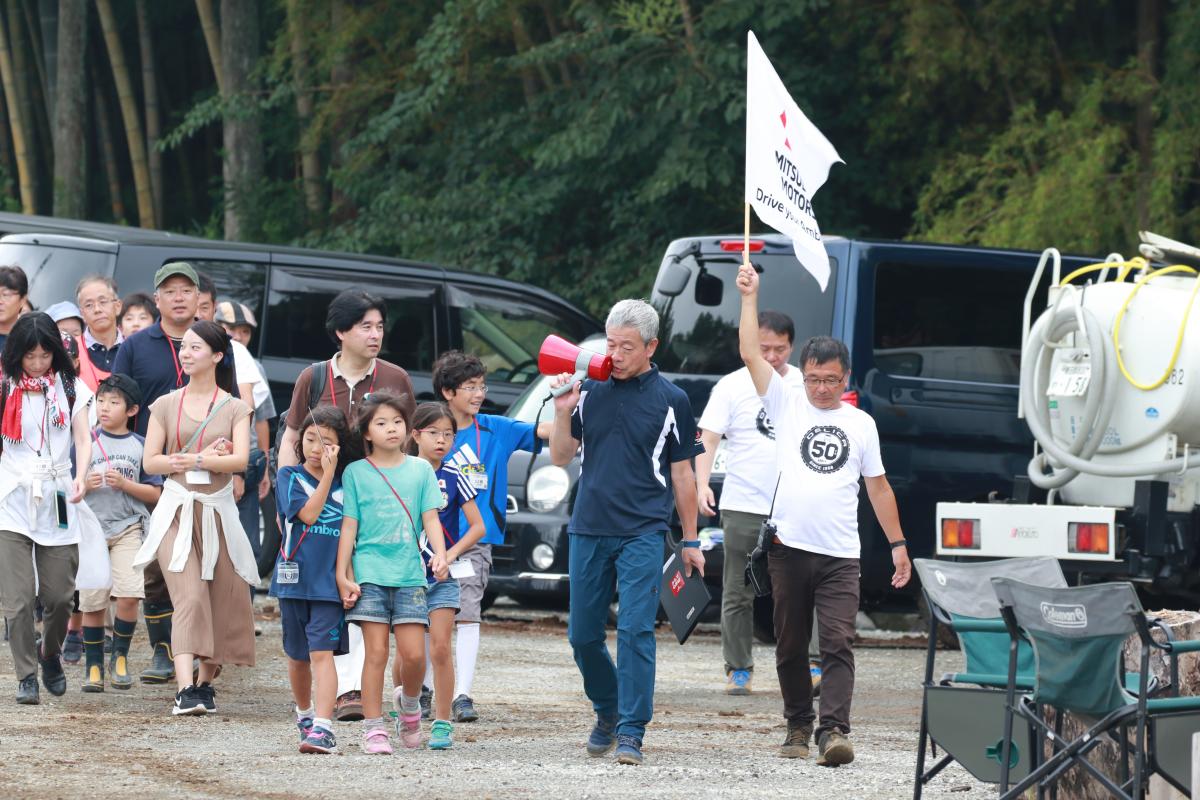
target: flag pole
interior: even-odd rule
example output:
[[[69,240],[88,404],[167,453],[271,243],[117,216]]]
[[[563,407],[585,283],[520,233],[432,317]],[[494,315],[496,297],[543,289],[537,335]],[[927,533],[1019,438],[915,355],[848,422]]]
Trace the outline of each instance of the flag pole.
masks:
[[[743,251],[744,263],[749,264],[750,262],[749,256],[750,252],[749,242],[750,236],[750,205],[748,201],[744,203],[744,244]]]

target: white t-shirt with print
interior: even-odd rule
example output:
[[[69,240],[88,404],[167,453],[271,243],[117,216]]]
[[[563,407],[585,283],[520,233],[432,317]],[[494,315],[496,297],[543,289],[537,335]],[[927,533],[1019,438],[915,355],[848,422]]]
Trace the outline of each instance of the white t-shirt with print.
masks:
[[[725,436],[725,474],[719,506],[721,510],[766,515],[769,511],[776,484],[776,434],[771,421],[755,388],[748,369],[743,368],[721,378],[714,386],[698,424],[699,428]],[[790,365],[782,376],[785,385],[802,390],[803,376],[800,369]]]
[[[833,410],[821,410],[812,405],[802,387],[793,389],[774,373],[762,402],[775,427],[777,446],[777,464],[782,478],[773,516],[779,539],[786,545],[808,551],[843,558],[859,558],[860,542],[857,523],[859,476],[876,477],[884,474],[876,425],[868,414],[846,403]]]
[[[252,407],[256,408],[263,403],[270,394],[269,386],[265,378],[258,368],[252,356],[246,347],[239,342],[231,339],[230,343],[234,359],[235,379],[238,384],[252,384]]]

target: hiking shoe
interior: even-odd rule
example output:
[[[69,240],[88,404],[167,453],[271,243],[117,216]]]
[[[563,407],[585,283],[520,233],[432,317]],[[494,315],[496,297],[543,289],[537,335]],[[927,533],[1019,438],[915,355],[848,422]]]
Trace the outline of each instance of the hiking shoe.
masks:
[[[142,683],[151,684],[160,684],[169,682],[175,679],[175,670],[168,646],[163,642],[154,647],[151,664],[141,672],[140,679]]]
[[[847,737],[839,731],[834,730],[828,732],[819,738],[819,754],[816,761],[816,765],[833,767],[851,763],[854,759],[853,746]]]
[[[601,757],[609,753],[616,745],[615,729],[618,721],[617,716],[607,717],[598,715],[596,722],[588,738],[587,749],[589,756],[596,757]]]
[[[422,743],[420,729],[421,715],[418,713],[406,714],[402,713],[397,715],[395,726],[397,736],[405,749],[419,749]]]
[[[748,670],[741,669],[737,670],[732,670],[728,675],[728,679],[725,690],[726,695],[739,696],[743,696],[750,695],[752,690],[752,673]]]
[[[322,728],[314,727],[310,728],[306,737],[301,741],[299,749],[300,753],[315,754],[331,754],[336,752],[336,742],[333,733]]]
[[[26,705],[35,705],[40,704],[40,696],[38,682],[36,674],[31,674],[19,681],[16,697],[16,703]]]
[[[393,752],[388,732],[384,729],[380,728],[367,732],[363,736],[363,743],[362,748],[364,753],[371,754],[378,754],[391,755]]]
[[[641,740],[631,735],[619,735],[617,738],[617,746],[615,752],[617,763],[627,765],[642,765],[644,760],[641,750]]]
[[[779,750],[779,756],[783,758],[808,758],[810,751],[809,744],[812,733],[812,725],[794,726],[789,723],[785,740]]]
[[[211,683],[206,682],[200,684],[195,687],[195,692],[200,699],[207,713],[211,714],[216,713],[217,709],[215,702],[215,689]]]
[[[810,662],[810,672],[812,687],[812,697],[817,698],[820,693],[820,688],[822,680],[822,668],[818,662]]]
[[[432,715],[431,702],[432,704],[432,691],[427,687],[422,685],[419,701],[421,710],[421,719],[426,720],[430,719]]]
[[[82,634],[80,631],[68,630],[62,646],[62,658],[66,663],[73,664],[78,664],[82,658],[84,649]]]
[[[126,690],[132,687],[133,683],[133,677],[128,673],[127,656],[122,654],[115,654],[110,656],[108,668],[109,681],[113,688],[117,689]]]
[[[85,681],[81,688],[84,693],[100,693],[104,692],[104,674],[103,669],[100,665],[92,664],[86,667],[86,674]]]
[[[361,691],[351,691],[338,696],[335,702],[334,718],[339,721],[359,721],[363,719]]]
[[[478,720],[479,716],[475,709],[472,699],[466,695],[460,695],[452,702],[452,711],[455,722],[473,722]]]
[[[433,750],[444,750],[452,748],[452,727],[451,723],[441,720],[433,721],[431,728],[431,734],[428,743],[428,747]]]
[[[313,729],[313,718],[303,717],[305,718],[297,718],[296,723],[299,733],[299,739],[302,744],[305,741]],[[302,748],[301,752],[305,752]]]
[[[195,716],[204,716],[208,714],[204,702],[194,686],[189,686],[176,693],[172,714],[174,716],[190,715]]]
[[[40,659],[42,684],[52,695],[61,696],[66,693],[67,683],[60,656],[56,655],[45,659]]]

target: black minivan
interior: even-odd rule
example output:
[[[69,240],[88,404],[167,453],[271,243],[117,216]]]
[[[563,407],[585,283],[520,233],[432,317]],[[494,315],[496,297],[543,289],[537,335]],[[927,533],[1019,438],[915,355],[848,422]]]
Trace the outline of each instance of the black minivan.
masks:
[[[787,312],[796,323],[795,364],[801,343],[812,335],[832,335],[846,342],[852,355],[851,381],[844,399],[873,415],[879,430],[884,464],[898,500],[902,523],[913,558],[933,555],[936,502],[986,500],[991,492],[1010,493],[1014,475],[1023,475],[1034,443],[1026,426],[1016,415],[1023,303],[1039,254],[1033,252],[917,243],[825,238],[832,274],[825,292],[797,261],[788,238],[773,233],[751,239],[751,261],[761,274],[760,307]],[[741,235],[682,238],[671,242],[659,267],[651,299],[661,316],[660,344],[654,360],[663,372],[688,393],[699,419],[715,381],[742,367],[736,338],[741,298],[733,282],[742,257]],[[530,466],[527,454],[517,454],[510,466],[510,528],[505,547],[494,549],[493,584],[501,591],[561,594],[567,541],[565,533],[578,466],[570,465],[563,475],[542,472],[548,461],[543,454]],[[864,492],[860,493],[859,519],[862,542],[862,591],[865,604],[892,601],[890,553]],[[534,384],[509,412],[529,417],[545,388]],[[720,585],[720,547],[711,550],[705,580]],[[719,540],[719,519],[701,517],[702,541]],[[712,487],[719,497],[724,460],[719,449],[713,472]],[[1064,256],[1067,270],[1096,260]],[[531,493],[542,498],[537,508],[524,501]],[[1044,285],[1032,307],[1045,306]]]

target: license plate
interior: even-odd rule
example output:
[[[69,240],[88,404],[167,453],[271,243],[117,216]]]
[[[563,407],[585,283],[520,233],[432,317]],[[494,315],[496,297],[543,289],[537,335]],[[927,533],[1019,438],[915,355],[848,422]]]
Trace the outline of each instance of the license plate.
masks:
[[[1078,397],[1084,395],[1090,382],[1091,369],[1089,362],[1074,363],[1060,362],[1055,368],[1049,385],[1045,394],[1050,397]]]

